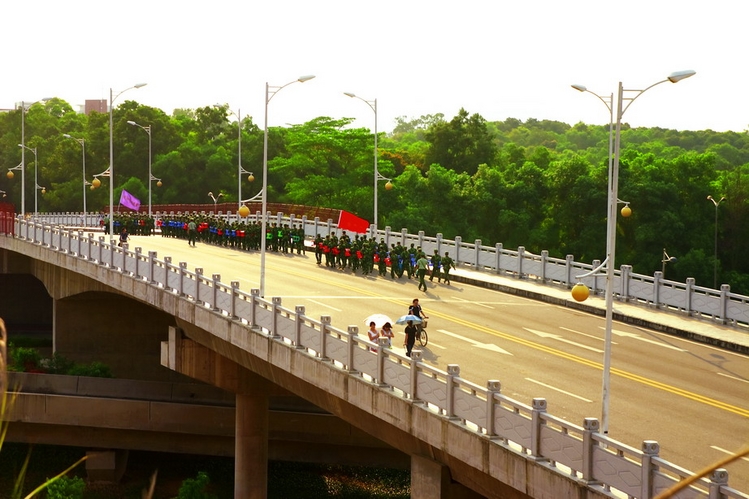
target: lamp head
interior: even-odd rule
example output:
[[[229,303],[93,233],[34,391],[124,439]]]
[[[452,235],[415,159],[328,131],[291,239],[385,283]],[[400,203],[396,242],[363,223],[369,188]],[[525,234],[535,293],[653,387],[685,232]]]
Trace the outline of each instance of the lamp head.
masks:
[[[673,83],[676,83],[682,80],[690,77],[696,74],[696,71],[692,70],[684,70],[675,72],[668,76],[668,80]]]
[[[63,137],[68,138],[72,138],[71,135],[67,134],[63,134]]]
[[[585,92],[587,91],[587,87],[583,85],[576,84],[572,84],[571,86],[572,88],[581,92]]]
[[[344,96],[345,95],[352,98],[356,97],[357,96],[353,93],[348,92],[344,92]]]
[[[310,80],[316,77],[314,76],[316,75],[303,75],[305,76],[300,76],[297,81],[302,82],[302,83]]]
[[[134,84],[134,88],[141,88],[147,85],[147,83],[139,83],[135,85]]]
[[[137,126],[137,123],[133,121],[128,121],[126,122],[130,125]]]

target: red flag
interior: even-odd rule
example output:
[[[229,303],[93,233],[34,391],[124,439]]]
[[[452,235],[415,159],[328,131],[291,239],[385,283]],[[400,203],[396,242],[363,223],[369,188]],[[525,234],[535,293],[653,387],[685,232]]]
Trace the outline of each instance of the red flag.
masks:
[[[366,233],[370,226],[368,221],[344,210],[341,210],[339,217],[338,226],[339,229],[360,233]]]
[[[123,189],[121,194],[120,203],[121,205],[131,209],[135,211],[138,211],[140,207],[140,201],[128,192]]]

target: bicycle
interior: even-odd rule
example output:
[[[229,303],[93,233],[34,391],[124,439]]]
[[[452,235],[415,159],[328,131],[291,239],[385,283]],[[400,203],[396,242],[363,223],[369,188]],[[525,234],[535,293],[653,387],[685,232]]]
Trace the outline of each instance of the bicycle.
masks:
[[[427,325],[427,321],[425,320],[421,323],[416,325],[417,329],[416,338],[419,343],[423,347],[427,346],[428,341],[428,335],[426,329]]]

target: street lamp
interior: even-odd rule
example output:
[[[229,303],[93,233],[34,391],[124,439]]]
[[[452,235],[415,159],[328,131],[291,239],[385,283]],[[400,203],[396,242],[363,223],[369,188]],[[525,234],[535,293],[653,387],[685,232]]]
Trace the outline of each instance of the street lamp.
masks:
[[[152,182],[155,178],[152,174],[152,129],[151,125],[143,126],[139,124],[134,121],[127,121],[128,124],[138,127],[145,131],[148,135],[149,145],[148,168],[148,175],[149,179],[148,184],[148,212],[149,220],[152,216]]]
[[[267,208],[267,184],[268,170],[267,166],[268,146],[268,104],[275,94],[287,86],[297,82],[303,83],[316,77],[313,75],[306,75],[281,86],[270,86],[266,81],[265,102],[264,133],[263,154],[263,170],[262,205],[261,242],[261,261],[260,284],[260,296],[264,298],[265,284],[265,268],[266,246],[267,218],[266,214]]]
[[[75,138],[68,134],[63,134],[63,137],[72,139],[78,142],[82,147],[82,161],[83,183],[83,223],[84,227],[87,227],[87,197],[86,188],[89,184],[86,179],[86,172],[85,149],[85,139],[81,138]]]
[[[22,158],[20,164],[14,168],[10,168],[8,174],[7,173],[8,178],[13,178],[12,171],[17,169],[21,171],[22,176],[21,181],[21,215],[23,219],[25,216],[25,140],[25,114],[30,107],[37,103],[49,100],[51,98],[45,98],[31,103],[21,102],[21,109],[22,113],[21,118],[22,123],[21,136]]]
[[[721,203],[727,199],[723,196],[718,202],[709,194],[706,199],[711,200],[715,207],[714,241],[714,282],[713,289],[717,289],[717,277],[718,255],[718,208]]]
[[[375,231],[378,225],[378,181],[383,180],[387,181],[385,189],[390,190],[392,187],[391,179],[386,178],[379,173],[378,166],[378,126],[377,99],[370,101],[349,92],[344,92],[344,95],[352,98],[356,98],[364,102],[373,110],[375,119],[374,124],[374,212],[373,216],[375,228]]]
[[[663,248],[662,259],[661,264],[662,262],[662,277],[665,278],[666,264],[671,263],[676,263],[677,259],[676,257],[670,257],[667,253],[666,248]]]
[[[241,111],[239,108],[236,113],[230,109],[216,103],[213,107],[220,109],[226,109],[227,112],[236,116],[238,121],[238,209],[241,208],[244,202],[242,198],[242,175],[245,174],[249,175],[248,180],[251,182],[255,179],[251,172],[244,170],[241,163],[242,143],[242,132],[241,128],[242,124],[241,119]]]
[[[219,193],[216,197],[212,192],[209,192],[208,195],[213,201],[214,203],[214,215],[218,214],[217,213],[217,205],[218,199],[220,199],[223,195],[223,193]]]
[[[37,192],[40,188],[38,184],[38,164],[37,149],[36,147],[32,148],[23,144],[18,144],[23,150],[27,150],[31,151],[34,155],[35,159],[34,158],[35,172],[35,185],[34,208],[34,217],[37,214],[38,200]],[[22,169],[25,170],[25,168]]]
[[[603,263],[592,272],[598,272],[605,264],[606,268],[606,288],[605,292],[606,310],[605,343],[602,388],[602,408],[601,429],[604,434],[608,434],[609,415],[611,350],[613,315],[613,288],[616,241],[616,212],[618,204],[623,201],[618,200],[618,182],[622,117],[631,104],[642,94],[653,87],[666,82],[676,83],[697,73],[692,70],[673,72],[667,78],[651,85],[642,90],[623,88],[622,82],[619,82],[617,103],[616,124],[613,147],[614,156],[613,163],[609,160],[607,231],[607,255]],[[607,106],[613,119],[613,101],[607,103],[601,96],[595,95]],[[622,210],[622,216],[628,216],[632,213],[625,201],[625,206]],[[588,91],[584,85],[572,85],[577,90],[583,92]],[[623,101],[627,101],[627,105],[623,107]]]
[[[109,167],[106,172],[110,178],[109,197],[109,232],[111,238],[113,236],[114,214],[113,208],[114,206],[114,196],[113,192],[114,180],[113,140],[113,105],[115,100],[123,93],[134,88],[140,88],[148,84],[146,83],[140,83],[121,91],[113,96],[113,90],[110,86],[109,120],[110,135],[109,140],[109,157],[110,155]]]

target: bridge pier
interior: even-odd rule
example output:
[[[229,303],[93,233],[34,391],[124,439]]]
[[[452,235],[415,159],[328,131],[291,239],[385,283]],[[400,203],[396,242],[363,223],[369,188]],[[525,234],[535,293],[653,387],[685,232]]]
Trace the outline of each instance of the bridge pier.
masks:
[[[479,499],[483,496],[452,480],[449,467],[442,463],[419,455],[411,455],[411,498],[420,499]]]
[[[269,403],[267,382],[259,383],[256,390],[248,394],[236,394],[235,449],[235,484],[234,497],[238,499],[246,499],[263,498],[267,497],[268,471],[268,425]]]

